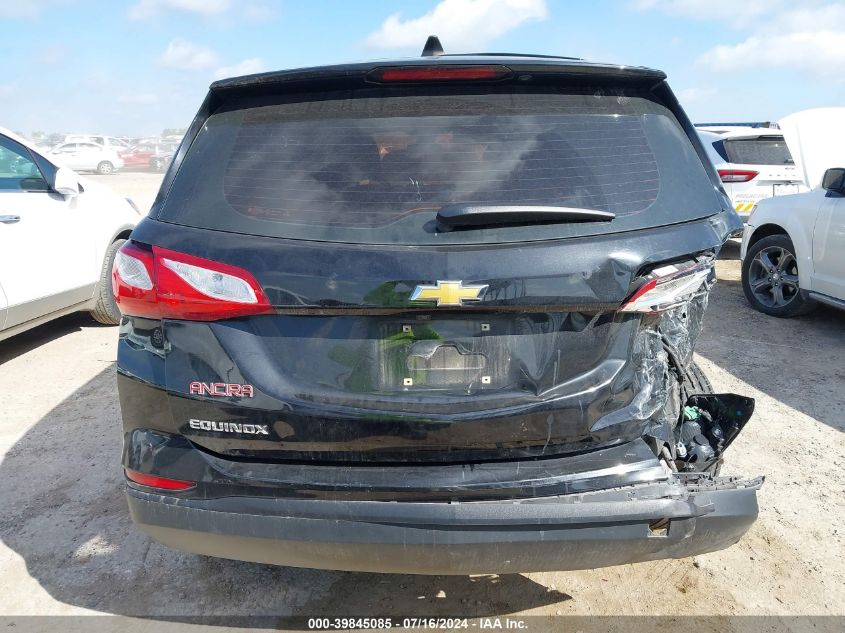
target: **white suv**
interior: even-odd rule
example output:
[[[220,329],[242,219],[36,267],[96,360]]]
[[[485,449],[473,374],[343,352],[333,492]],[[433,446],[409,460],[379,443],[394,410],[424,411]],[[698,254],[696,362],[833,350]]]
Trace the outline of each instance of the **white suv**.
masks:
[[[121,318],[111,292],[111,270],[116,251],[126,240],[141,216],[130,202],[100,184],[85,180],[66,167],[61,167],[37,151],[32,144],[6,130],[0,129],[0,341],[67,313],[87,310],[100,323],[116,324]]]
[[[114,150],[120,152],[130,149],[130,144],[125,140],[110,136],[82,134],[71,134],[65,136],[64,143],[91,142]]]
[[[771,316],[790,317],[807,312],[818,302],[845,309],[845,168],[831,168],[826,171],[821,186],[807,193],[764,200],[755,209],[744,230],[741,250],[742,266],[742,284],[746,297],[754,308]]]
[[[743,127],[715,129],[699,128],[699,135],[738,214],[746,222],[755,205],[765,198],[805,192],[809,190],[799,170],[795,165],[792,155],[782,133],[778,129]]]
[[[50,159],[77,171],[94,171],[103,175],[111,174],[125,165],[121,156],[114,149],[92,142],[69,142],[58,146],[49,152]]]

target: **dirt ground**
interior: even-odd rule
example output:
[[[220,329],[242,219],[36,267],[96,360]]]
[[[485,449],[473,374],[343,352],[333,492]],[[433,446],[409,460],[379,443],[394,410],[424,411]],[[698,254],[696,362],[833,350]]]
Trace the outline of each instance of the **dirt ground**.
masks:
[[[699,557],[577,572],[467,577],[387,576],[276,567],[214,559],[176,552],[154,543],[130,524],[122,490],[120,417],[115,386],[116,329],[97,325],[85,315],[72,315],[0,344],[0,383],[4,392],[0,412],[0,539],[0,615],[105,613],[154,618],[160,625],[193,615],[435,615],[502,616],[515,614],[554,615],[845,615],[845,526],[845,313],[822,307],[806,317],[780,321],[749,309],[739,283],[738,246],[731,242],[723,253],[697,357],[718,392],[736,392],[757,398],[755,417],[729,451],[725,474],[767,475],[760,497],[760,518],[741,542],[727,550]],[[117,175],[103,179],[147,206],[154,196],[157,176]],[[742,630],[741,620],[725,619],[713,629]]]

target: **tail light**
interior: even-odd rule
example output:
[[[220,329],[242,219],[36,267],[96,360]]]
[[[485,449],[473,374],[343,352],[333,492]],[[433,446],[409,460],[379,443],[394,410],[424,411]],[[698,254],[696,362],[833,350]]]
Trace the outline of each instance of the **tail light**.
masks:
[[[142,473],[129,469],[125,469],[126,478],[137,484],[148,487],[172,491],[181,491],[186,490],[195,486],[193,482],[186,481],[167,478]]]
[[[722,182],[725,183],[737,183],[748,182],[754,179],[758,175],[758,171],[746,170],[719,170],[718,173]]]
[[[402,82],[406,83],[493,80],[504,79],[511,76],[512,72],[509,68],[499,65],[485,65],[483,66],[466,66],[384,67],[376,68],[368,73],[367,80],[377,82]]]
[[[116,254],[112,277],[113,294],[122,314],[157,319],[166,318],[205,321],[274,313],[272,306],[259,284],[249,272],[237,267],[158,247],[146,250],[128,241]]]
[[[620,307],[619,311],[626,312],[656,313],[673,308],[689,300],[713,274],[713,261],[709,259],[704,261],[690,263],[686,265],[670,265],[662,266],[653,270],[644,278],[644,282]]]

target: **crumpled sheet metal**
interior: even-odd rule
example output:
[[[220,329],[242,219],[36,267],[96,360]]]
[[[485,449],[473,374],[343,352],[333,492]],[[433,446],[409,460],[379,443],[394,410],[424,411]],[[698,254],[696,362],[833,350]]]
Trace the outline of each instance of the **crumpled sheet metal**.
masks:
[[[663,407],[668,396],[668,355],[664,349],[660,333],[654,330],[644,329],[638,333],[634,343],[632,359],[637,369],[635,373],[634,386],[637,395],[628,407],[629,412],[633,415],[634,419],[645,420],[649,418]]]
[[[637,394],[629,405],[603,417],[591,427],[593,431],[638,420],[643,422],[643,434],[670,440],[671,432],[678,420],[680,405],[678,382],[670,370],[670,353],[680,370],[685,369],[692,360],[696,342],[703,326],[703,316],[708,303],[711,283],[705,283],[687,302],[663,313],[656,328],[646,327],[639,331],[634,341],[630,362],[634,368],[633,391]]]
[[[709,301],[709,294],[712,284],[702,284],[701,289],[687,302],[662,314],[659,329],[676,361],[685,369],[692,360],[695,346],[703,326],[703,317]]]
[[[668,355],[663,346],[661,334],[656,329],[641,329],[637,334],[633,344],[631,362],[634,368],[633,391],[637,394],[628,405],[604,416],[590,428],[595,431],[617,424],[627,424],[633,421],[646,421],[663,407],[668,397],[669,380]]]

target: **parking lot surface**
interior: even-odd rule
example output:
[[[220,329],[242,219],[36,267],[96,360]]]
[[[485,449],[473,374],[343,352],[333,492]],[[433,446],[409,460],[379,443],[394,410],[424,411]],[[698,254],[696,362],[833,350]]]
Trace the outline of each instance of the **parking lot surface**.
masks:
[[[108,613],[166,620],[192,615],[449,615],[486,616],[515,614],[816,615],[845,614],[845,526],[845,313],[826,308],[794,320],[778,320],[751,310],[743,297],[739,279],[738,246],[730,242],[718,262],[716,283],[696,357],[718,392],[735,392],[757,398],[755,417],[728,452],[724,474],[767,475],[760,496],[760,519],[740,543],[722,552],[685,559],[575,572],[466,577],[389,576],[276,567],[183,554],[159,546],[131,525],[123,496],[123,475],[120,467],[121,427],[115,382],[116,328],[99,326],[84,314],[69,316],[0,344],[0,379],[4,396],[0,412],[0,508],[0,615]],[[120,174],[98,178],[147,207],[152,202],[160,175]],[[741,622],[730,620],[721,627],[740,630]]]
[[[110,187],[115,191],[126,197],[131,198],[136,205],[145,212],[150,208],[158,191],[163,174],[146,171],[142,172],[120,172],[105,176],[89,174],[84,177]]]

